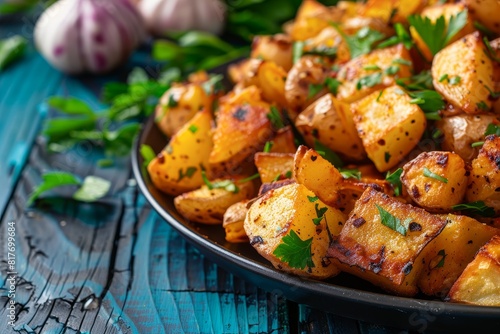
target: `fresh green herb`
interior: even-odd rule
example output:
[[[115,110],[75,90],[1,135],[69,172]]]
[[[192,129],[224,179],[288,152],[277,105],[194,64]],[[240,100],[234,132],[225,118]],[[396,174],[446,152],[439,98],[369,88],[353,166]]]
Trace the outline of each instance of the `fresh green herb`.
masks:
[[[359,79],[356,85],[357,90],[359,90],[363,87],[372,87],[376,85],[381,83],[382,77],[382,72],[379,72],[366,76]]]
[[[426,167],[424,167],[423,172],[423,174],[425,177],[432,178],[444,183],[448,183],[448,179],[437,174],[431,171]]]
[[[97,200],[105,196],[108,192],[112,184],[109,181],[99,177],[93,176],[87,176],[83,181],[80,188],[73,194],[73,198],[80,201],[87,202],[92,202]]]
[[[328,209],[327,207],[320,208],[318,203],[315,204],[315,209],[317,217],[318,218],[313,218],[312,220],[314,224],[315,225],[319,225],[321,221],[322,220],[323,220],[325,214]]]
[[[495,215],[495,210],[491,207],[486,206],[484,202],[485,201],[477,201],[475,202],[460,204],[452,206],[452,209],[456,211],[460,211],[474,215],[478,215],[486,217],[494,217]]]
[[[235,193],[239,193],[239,189],[232,180],[224,180],[213,182],[212,182],[207,178],[206,173],[203,169],[201,172],[202,178],[204,182],[209,190],[218,189],[223,189],[229,192]]]
[[[445,103],[443,99],[440,94],[433,90],[424,90],[418,91],[408,92],[409,96],[412,97],[411,103],[420,105],[419,106],[425,114],[427,119],[440,119],[439,115],[439,111],[445,107]]]
[[[192,124],[191,124],[188,129],[190,132],[194,134],[198,131],[198,127],[196,125]]]
[[[335,167],[340,168],[344,166],[343,162],[337,154],[317,140],[315,140],[315,142],[314,149],[324,158],[334,165]]]
[[[495,61],[500,63],[500,57],[497,56],[497,52],[493,49],[490,43],[487,38],[488,37],[483,37],[483,41],[486,47],[485,54],[491,59]]]
[[[393,186],[394,191],[394,195],[397,196],[401,195],[402,191],[402,183],[400,178],[403,171],[402,167],[397,169],[397,170],[392,173],[388,172],[385,179]]]
[[[484,87],[489,91],[490,95],[490,96],[492,99],[496,99],[500,98],[500,92],[495,92],[487,86]]]
[[[174,108],[178,106],[178,101],[176,101],[174,96],[172,95],[170,95],[168,100],[167,107],[170,108]]]
[[[412,66],[412,62],[408,60],[401,58],[397,58],[392,61],[392,63],[397,64],[409,66]]]
[[[401,223],[400,219],[394,216],[383,208],[377,204],[375,204],[379,212],[381,221],[382,224],[399,233],[404,236],[406,236],[407,231],[408,227],[412,220],[412,218],[408,218],[403,221],[403,223]]]
[[[493,38],[497,35],[495,33],[479,22],[478,21],[474,21],[473,24],[475,29],[479,31],[485,36],[492,38]]]
[[[460,83],[461,81],[461,77],[459,76],[455,76],[450,79],[449,78],[449,83],[452,85],[456,85]]]
[[[369,71],[373,70],[377,71],[382,69],[378,66],[373,64],[374,65],[368,65],[363,67],[363,70]]]
[[[389,66],[389,67],[385,69],[384,73],[388,75],[395,75],[400,69],[401,68],[397,65],[393,65]]]
[[[309,84],[308,91],[307,99],[310,99],[314,97],[319,93],[321,92],[324,87],[324,85],[322,84]]]
[[[401,43],[405,46],[406,49],[410,49],[413,45],[413,41],[410,35],[406,29],[402,24],[398,23],[397,22],[394,26],[396,33],[396,35],[389,38],[378,45],[378,48],[385,48]]]
[[[151,147],[151,146],[144,144],[143,143],[140,147],[140,153],[142,157],[144,162],[143,163],[144,166],[148,166],[152,160],[156,157],[156,155],[154,151]]]
[[[273,182],[279,181],[280,180],[282,175],[280,174],[282,173],[278,173],[272,181]]]
[[[448,76],[448,74],[444,74],[437,80],[440,82],[442,82],[449,79]]]
[[[479,142],[475,142],[471,143],[471,146],[472,148],[481,147],[484,145],[484,141],[477,141]]]
[[[335,78],[327,77],[325,80],[325,84],[328,89],[332,94],[337,95],[339,86],[341,85],[341,82]]]
[[[313,55],[318,56],[331,58],[335,58],[337,55],[337,48],[319,47],[312,49],[303,51],[303,55]],[[295,44],[299,42],[294,43]]]
[[[444,16],[441,16],[433,23],[430,18],[416,15],[412,15],[407,18],[410,24],[417,32],[428,47],[432,54],[435,55],[448,44],[453,37],[466,25],[468,15],[466,10],[465,10],[454,16],[451,16],[447,26]]]
[[[289,179],[290,178],[292,177],[292,171],[288,170],[290,171],[288,171],[285,173],[285,177]]]
[[[485,131],[484,136],[487,136],[493,134],[497,136],[500,136],[500,126],[496,124],[492,123],[489,123]]]
[[[208,80],[202,84],[202,87],[208,95],[215,94],[218,92],[222,91],[224,88],[222,84],[223,79],[224,79],[223,75],[219,74],[215,75],[211,75],[209,79],[210,80]]]
[[[388,163],[391,157],[391,154],[389,152],[385,152],[384,157],[385,162]]]
[[[189,167],[187,167],[185,172],[184,173],[182,168],[179,169],[179,177],[177,181],[178,182],[184,178],[186,177],[191,178],[199,168],[192,166]]]
[[[373,48],[374,44],[382,40],[386,36],[378,31],[373,30],[368,27],[364,27],[359,30],[353,36],[348,36],[342,31],[338,25],[334,24],[334,26],[346,42],[350,51],[351,59],[353,59],[361,55],[369,53]]]
[[[260,174],[258,173],[256,173],[246,178],[242,179],[237,182],[242,183],[243,183],[251,181],[260,177]]]
[[[441,130],[437,129],[436,129],[432,135],[433,140],[434,139],[437,139],[441,137],[443,134],[443,132]]]
[[[478,102],[480,103],[476,103],[476,106],[480,109],[486,111],[490,110],[489,109],[489,108],[485,102],[483,101]]]
[[[273,256],[274,255],[289,265],[290,267],[298,269],[303,269],[307,267],[312,268],[315,266],[312,260],[311,247],[313,239],[312,236],[310,239],[304,240],[301,239],[294,230],[290,230],[290,233],[282,238],[282,241],[276,248],[273,252]]]
[[[361,179],[361,171],[360,173],[359,169],[342,169],[342,168],[339,170],[343,178],[346,179],[353,178],[359,180]]]
[[[86,115],[91,117],[95,116],[93,111],[86,103],[81,100],[74,98],[70,97],[66,98],[54,96],[55,97],[50,97],[47,101],[47,105],[52,108],[56,109],[61,112],[70,115]]]
[[[292,49],[293,58],[293,62],[294,64],[298,62],[302,56],[305,43],[302,41],[298,41],[294,43]]]
[[[311,197],[313,196],[307,196],[307,197],[309,201],[310,202],[312,203],[318,201],[319,198],[317,196]]]
[[[271,141],[267,141],[264,146],[263,151],[263,152],[267,153],[270,152],[271,149],[273,145],[273,142]]]
[[[431,90],[434,89],[432,81],[433,81],[430,71],[426,70],[420,72],[420,73],[409,78],[404,78],[396,79],[396,83],[400,86],[404,88],[409,91]]]
[[[285,126],[283,120],[282,116],[280,112],[275,106],[271,106],[270,111],[267,115],[267,117],[271,122],[273,126],[276,130],[283,128]]]
[[[377,97],[376,102],[379,102],[380,99],[383,94],[384,90],[380,90],[379,95]]]
[[[97,166],[101,168],[106,168],[110,167],[114,165],[114,160],[109,158],[105,158],[103,159],[99,159],[97,162]]]
[[[438,256],[441,256],[441,258],[437,265],[436,264],[436,268],[440,268],[444,266],[446,256],[448,255],[446,254],[444,249],[442,249],[438,252]]]
[[[25,52],[27,45],[27,41],[25,38],[18,35],[16,35],[9,38],[0,41],[0,71],[4,70],[8,66],[18,60],[22,58]]]

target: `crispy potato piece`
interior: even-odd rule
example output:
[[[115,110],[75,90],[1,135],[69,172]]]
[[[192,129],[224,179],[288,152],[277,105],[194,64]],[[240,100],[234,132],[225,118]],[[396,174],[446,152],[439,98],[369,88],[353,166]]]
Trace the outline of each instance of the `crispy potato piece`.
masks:
[[[303,41],[312,38],[320,33],[325,28],[329,26],[331,22],[339,22],[343,15],[344,10],[334,7],[328,7],[314,0],[304,0],[299,8],[294,21],[289,28],[288,32],[294,41]]]
[[[483,247],[482,247],[474,259],[466,268],[452,287],[449,294],[449,300],[453,302],[458,302],[470,304],[489,306],[500,306],[500,236],[496,235]]]
[[[342,183],[343,178],[339,171],[328,161],[315,151],[304,146],[300,146],[295,154],[294,163],[294,177],[299,184],[303,184],[307,188],[312,191],[320,198],[322,202],[334,207],[338,207],[340,198],[338,192]]]
[[[477,158],[473,160],[466,195],[467,202],[484,201],[485,205],[494,209],[498,214],[500,211],[500,138],[494,135],[490,135],[486,137],[484,144],[479,153]]]
[[[182,194],[174,198],[174,204],[178,212],[185,218],[190,221],[206,224],[221,224],[223,220],[224,214],[230,206],[241,201],[253,198],[256,194],[257,189],[253,181],[242,182],[238,182],[240,178],[230,179],[238,187],[237,191],[231,191],[221,188],[215,188],[211,189],[205,184],[198,189]],[[220,178],[211,182],[213,184],[225,181]]]
[[[399,163],[415,146],[419,141],[426,127],[426,120],[425,115],[418,105],[410,103],[410,97],[397,86],[393,86],[384,90],[383,92],[376,92],[359,101],[351,106],[356,127],[368,156],[373,162],[379,171],[386,171]]]
[[[209,110],[200,111],[174,135],[165,149],[154,159],[149,164],[147,168],[152,182],[159,190],[171,195],[178,195],[187,191],[193,190],[201,186],[203,182],[201,171],[201,166],[207,166],[209,157],[213,144],[211,133],[212,116]]]
[[[160,99],[155,111],[155,121],[160,129],[166,136],[171,137],[201,109],[211,110],[212,107],[213,97],[206,94],[200,84],[182,84],[175,85],[164,93]]]
[[[333,151],[339,153],[352,160],[363,160],[366,156],[363,145],[354,124],[352,113],[348,104],[337,100],[332,94],[328,93],[317,100],[298,115],[295,124],[297,128],[301,133],[306,142],[310,147],[314,147],[316,140],[318,140]]]
[[[293,44],[292,40],[289,35],[281,34],[278,34],[265,36],[263,35],[254,37],[252,45],[251,57],[270,61],[275,63],[286,71],[290,70],[293,64],[292,48]]]
[[[394,193],[391,185],[386,180],[367,177],[362,177],[361,180],[353,179],[344,179],[341,186],[341,190],[339,191],[340,197],[340,201],[339,208],[342,212],[346,214],[350,214],[354,208],[356,203],[362,195],[366,189],[371,188],[389,195],[393,197]]]
[[[208,162],[211,178],[215,178],[225,174],[241,174],[246,167],[245,165],[253,165],[253,154],[262,149],[263,145],[272,138],[273,132],[271,127],[271,123],[267,116],[270,111],[270,105],[261,100],[258,88],[253,86],[244,89],[239,93],[225,99],[221,99],[221,104],[218,112],[217,123],[213,136],[214,146],[209,158]]]
[[[496,0],[464,0],[463,2],[468,9],[471,16],[476,19],[485,26],[489,29],[497,34],[500,34],[500,16],[497,14],[500,13],[500,3]]]
[[[342,101],[350,103],[358,100],[376,91],[395,84],[395,78],[411,77],[411,66],[399,63],[394,63],[394,61],[401,60],[412,62],[409,52],[401,43],[392,47],[381,49],[376,49],[368,54],[362,55],[351,60],[342,67],[338,73],[337,78],[342,83],[338,88],[337,98]]]
[[[495,235],[500,233],[500,230],[481,223],[469,217],[450,214],[441,217],[447,219],[447,224],[440,234],[428,244],[417,261],[421,261],[423,265],[423,272],[418,281],[418,286],[424,294],[445,297],[451,287],[465,268],[473,259],[478,250]]]
[[[421,16],[429,18],[434,24],[440,16],[443,16],[447,26],[452,15],[455,16],[466,9],[463,3],[448,3],[446,4],[440,4],[424,8],[422,11]],[[433,55],[426,44],[414,28],[410,26],[410,33],[417,47],[422,55],[427,61],[431,61],[433,59]],[[468,15],[466,25],[452,38],[448,44],[450,44],[475,31],[473,21],[470,15]]]
[[[278,130],[276,134],[272,140],[272,145],[270,151],[272,153],[292,153],[292,154],[296,152],[297,148],[294,141],[295,139],[291,126],[286,126]]]
[[[490,93],[486,87],[493,87],[492,75],[493,67],[492,61],[484,52],[485,47],[480,34],[476,32],[467,36],[441,50],[434,58],[431,70],[435,89],[449,102],[469,114],[475,114],[482,113],[491,109],[492,103],[489,97]],[[452,81],[459,77],[458,82]],[[446,75],[448,79],[443,79]]]
[[[500,122],[496,116],[488,114],[472,115],[463,114],[450,117],[446,117],[437,122],[436,126],[440,129],[443,135],[442,149],[453,152],[457,154],[463,159],[468,162],[472,161],[477,155],[479,151],[479,148],[470,146],[473,143],[484,140],[484,134],[489,124],[493,123],[500,124]]]
[[[433,238],[439,234],[446,224],[446,220],[432,215],[423,210],[407,204],[403,204],[387,195],[368,188],[357,202],[339,236],[334,238],[328,253],[332,260],[341,270],[346,271],[369,281],[378,286],[397,295],[410,296],[415,295],[418,290],[416,284],[422,269],[421,263],[415,262],[420,253]],[[399,232],[387,226],[393,224],[399,228]],[[385,210],[384,218],[379,210]]]
[[[466,169],[465,163],[461,157],[455,153],[443,151],[433,151],[429,152],[423,152],[414,159],[404,165],[401,180],[413,201],[423,208],[431,212],[442,212],[452,210],[452,206],[462,203],[467,188],[468,176],[469,172]]]
[[[365,27],[378,31],[382,33],[387,36],[395,35],[393,28],[388,25],[387,22],[382,19],[377,17],[359,16],[355,16],[350,18],[345,19],[342,23],[342,30],[348,35],[353,35],[361,29]]]
[[[339,270],[325,257],[331,238],[339,233],[345,219],[344,215],[338,210],[325,204],[303,185],[299,184],[290,184],[275,190],[269,191],[253,203],[249,209],[244,224],[245,230],[250,240],[250,244],[265,258],[271,262],[278,269],[302,276],[324,279],[338,274]]]
[[[267,153],[259,152],[255,154],[255,164],[257,167],[262,183],[270,183],[285,176],[290,179],[291,175],[287,176],[287,174],[291,174],[293,170],[294,166],[294,154],[284,153]]]
[[[315,94],[312,94],[311,87],[324,84],[328,70],[326,66],[318,62],[314,61],[315,58],[311,56],[304,56],[296,62],[288,74],[285,85],[285,95],[288,105],[293,113],[297,113],[301,111],[320,96],[326,94],[326,87]],[[296,115],[292,114],[292,120],[294,120]]]
[[[267,101],[278,105],[283,107],[287,106],[287,100],[285,96],[285,83],[287,76],[287,72],[281,67],[271,61],[262,61],[260,65],[257,70],[257,86],[261,89],[263,98]]]
[[[426,0],[368,0],[363,10],[361,11],[362,15],[369,17],[375,17],[380,18],[387,22],[395,23],[396,22],[405,23],[408,16],[418,12],[426,5]]]
[[[244,222],[248,208],[247,210],[248,199],[243,201],[239,202],[232,205],[226,210],[223,216],[223,227],[225,230],[225,238],[227,242],[234,243],[248,243],[249,239],[244,229]]]

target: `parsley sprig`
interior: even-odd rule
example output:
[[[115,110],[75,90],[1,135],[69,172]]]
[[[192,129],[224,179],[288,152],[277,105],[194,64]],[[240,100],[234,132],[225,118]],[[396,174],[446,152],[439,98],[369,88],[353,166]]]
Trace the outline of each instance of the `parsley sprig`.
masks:
[[[385,36],[384,34],[376,30],[371,29],[368,27],[364,27],[359,30],[353,35],[348,35],[344,33],[338,25],[333,24],[334,28],[336,29],[346,42],[348,46],[350,53],[351,59],[355,58],[361,55],[366,54],[373,50],[377,42],[381,41]]]
[[[283,237],[281,242],[276,248],[273,252],[274,255],[293,268],[299,269],[303,269],[307,267],[311,268],[315,267],[315,266],[312,260],[312,256],[311,247],[313,239],[312,237],[306,240],[302,240],[299,236],[294,230],[290,230],[290,233]]]
[[[382,224],[399,233],[404,236],[406,236],[407,231],[408,227],[412,220],[412,218],[408,218],[401,222],[401,220],[393,215],[377,204],[375,204],[379,212]]]

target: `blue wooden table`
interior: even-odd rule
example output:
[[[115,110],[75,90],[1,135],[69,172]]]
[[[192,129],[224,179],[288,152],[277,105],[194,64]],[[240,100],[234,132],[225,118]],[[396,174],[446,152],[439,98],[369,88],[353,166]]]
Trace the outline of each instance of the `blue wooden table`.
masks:
[[[110,168],[98,168],[95,163],[100,155],[89,146],[81,145],[69,153],[53,154],[46,152],[44,138],[38,135],[44,119],[51,116],[41,106],[46,98],[53,95],[73,95],[98,108],[99,100],[95,90],[106,80],[114,80],[134,66],[149,63],[148,55],[139,52],[119,71],[106,77],[68,77],[53,69],[31,48],[23,60],[0,74],[0,333],[284,333],[380,333],[401,331],[339,317],[288,301],[278,294],[267,292],[223,270],[209,261],[192,246],[188,244],[152,210],[138,190],[132,175],[129,160],[125,159]],[[96,175],[110,180],[113,184],[109,197],[92,204],[74,201],[63,192],[43,199],[35,208],[26,208],[26,200],[35,185],[40,184],[42,172],[55,170],[69,171],[81,176]],[[25,17],[10,20],[0,19],[0,39],[18,32],[31,39],[34,20]],[[14,231],[14,256],[9,263],[8,239]]]

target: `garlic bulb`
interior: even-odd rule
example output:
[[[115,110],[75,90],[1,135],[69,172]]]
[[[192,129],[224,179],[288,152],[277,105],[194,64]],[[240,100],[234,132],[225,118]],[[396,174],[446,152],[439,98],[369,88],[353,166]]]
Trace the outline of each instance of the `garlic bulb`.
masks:
[[[74,74],[87,71],[95,73],[102,73],[112,69],[128,58],[130,54],[142,41],[146,34],[143,20],[136,7],[128,0],[59,0],[45,11],[37,22],[34,31],[36,45],[41,54],[55,67],[62,71]]]
[[[226,6],[221,0],[142,0],[138,2],[138,7],[144,18],[148,29],[152,33],[159,36],[165,35],[166,32],[178,31],[195,30],[206,31],[215,34],[219,33],[223,30]]]

